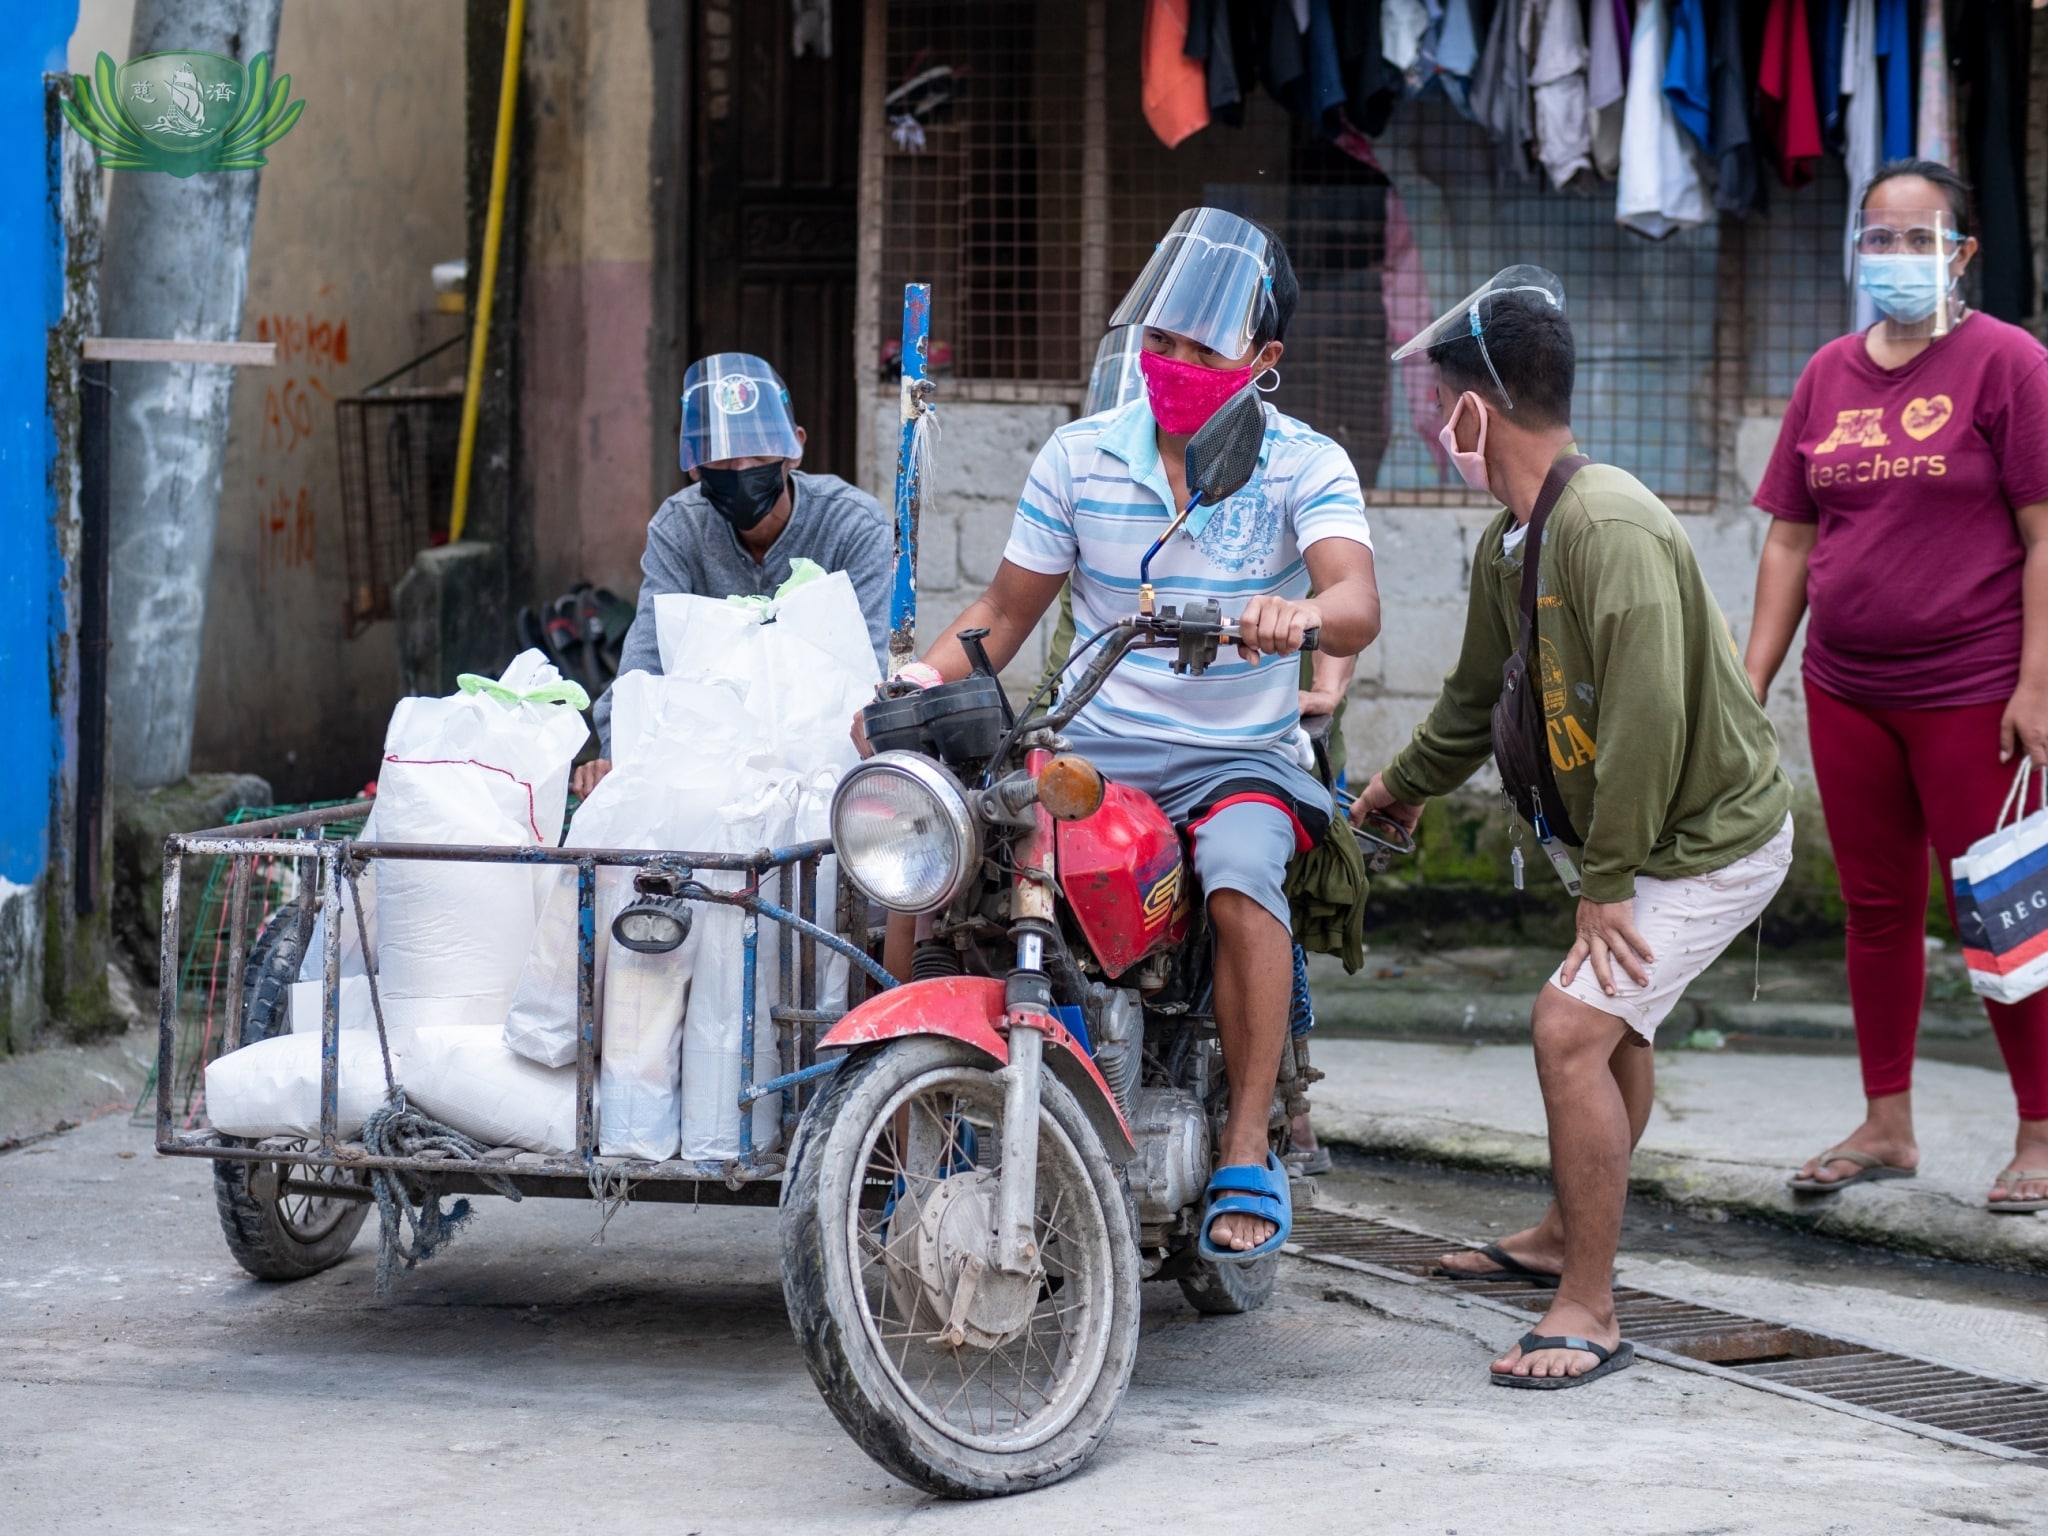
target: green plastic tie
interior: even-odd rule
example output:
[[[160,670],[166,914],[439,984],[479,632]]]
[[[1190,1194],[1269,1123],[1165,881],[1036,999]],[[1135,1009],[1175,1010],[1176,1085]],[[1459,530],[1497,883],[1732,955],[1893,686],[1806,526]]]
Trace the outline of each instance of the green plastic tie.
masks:
[[[576,682],[566,679],[524,691],[517,690],[497,680],[479,674],[465,673],[457,677],[458,688],[465,694],[474,695],[481,693],[509,706],[515,706],[526,703],[543,704],[567,704],[580,711],[589,707],[590,700],[586,690]]]

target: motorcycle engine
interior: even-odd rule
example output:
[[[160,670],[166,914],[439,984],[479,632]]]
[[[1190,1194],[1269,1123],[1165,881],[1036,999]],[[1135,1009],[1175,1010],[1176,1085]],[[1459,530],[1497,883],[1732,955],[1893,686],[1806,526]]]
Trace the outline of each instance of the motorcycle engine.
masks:
[[[1199,1200],[1205,1186],[1210,1158],[1209,1121],[1198,1098],[1179,1088],[1147,1087],[1138,1090],[1131,1127],[1138,1153],[1127,1166],[1128,1180],[1138,1203],[1139,1222],[1148,1226],[1175,1221],[1181,1211]]]

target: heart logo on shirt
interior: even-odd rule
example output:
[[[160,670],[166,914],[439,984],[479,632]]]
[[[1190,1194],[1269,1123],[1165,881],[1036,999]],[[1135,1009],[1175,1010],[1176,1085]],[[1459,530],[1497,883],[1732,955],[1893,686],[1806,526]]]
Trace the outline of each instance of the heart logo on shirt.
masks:
[[[1917,441],[1924,441],[1943,427],[1953,414],[1953,402],[1947,394],[1938,394],[1932,397],[1912,399],[1901,412],[1901,425],[1906,433]]]

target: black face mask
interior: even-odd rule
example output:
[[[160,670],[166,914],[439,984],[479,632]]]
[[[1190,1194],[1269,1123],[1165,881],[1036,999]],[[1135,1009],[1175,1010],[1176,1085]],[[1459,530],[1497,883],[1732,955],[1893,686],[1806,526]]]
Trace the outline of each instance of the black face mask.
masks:
[[[698,474],[707,502],[740,533],[749,532],[768,517],[783,494],[786,480],[786,464],[779,461],[743,469],[700,468]]]

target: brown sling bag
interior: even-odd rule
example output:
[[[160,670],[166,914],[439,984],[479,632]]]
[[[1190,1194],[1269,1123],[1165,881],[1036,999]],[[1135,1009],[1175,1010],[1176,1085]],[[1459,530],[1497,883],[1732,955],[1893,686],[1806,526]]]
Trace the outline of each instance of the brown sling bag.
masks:
[[[1573,475],[1592,461],[1575,454],[1556,461],[1550,469],[1527,523],[1520,591],[1518,644],[1504,664],[1502,689],[1491,714],[1493,748],[1504,794],[1545,844],[1554,838],[1577,848],[1583,845],[1560,796],[1553,771],[1541,688],[1537,625],[1541,544],[1546,520]]]

